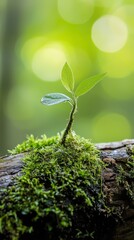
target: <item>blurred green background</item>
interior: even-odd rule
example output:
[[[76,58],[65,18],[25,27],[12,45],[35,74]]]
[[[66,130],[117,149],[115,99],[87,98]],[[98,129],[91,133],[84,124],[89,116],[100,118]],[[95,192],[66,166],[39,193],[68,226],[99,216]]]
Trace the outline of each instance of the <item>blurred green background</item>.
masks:
[[[54,92],[60,92],[67,93],[61,84],[60,79],[60,72],[66,60],[74,72],[76,83],[89,76],[103,72],[108,72],[107,77],[101,82],[89,93],[80,98],[78,104],[78,110],[73,127],[76,133],[95,142],[117,141],[126,138],[133,138],[134,132],[134,117],[133,112],[134,96],[134,0],[36,0],[0,0],[0,154],[5,154],[7,149],[11,149],[17,144],[23,141],[28,134],[33,134],[38,137],[45,133],[48,137],[56,134],[64,129],[67,122],[70,109],[70,105],[66,103],[49,107],[43,106],[40,102],[41,97],[47,93]]]

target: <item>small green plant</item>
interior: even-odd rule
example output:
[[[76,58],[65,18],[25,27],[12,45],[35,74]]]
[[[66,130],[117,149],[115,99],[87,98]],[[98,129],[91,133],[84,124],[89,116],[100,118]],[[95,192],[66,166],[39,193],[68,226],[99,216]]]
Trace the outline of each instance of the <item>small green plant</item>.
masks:
[[[61,144],[65,145],[66,140],[67,136],[71,130],[74,118],[74,114],[76,113],[77,109],[77,104],[78,98],[82,95],[86,93],[94,87],[106,74],[106,73],[99,74],[86,79],[81,82],[80,83],[75,90],[75,87],[74,89],[75,82],[73,73],[71,69],[68,64],[69,63],[65,63],[65,64],[63,67],[61,74],[61,81],[66,90],[71,93],[71,98],[68,96],[64,94],[60,93],[50,93],[45,95],[41,100],[42,104],[44,104],[48,106],[58,104],[63,102],[67,102],[71,104],[72,108],[72,111],[71,109],[69,120],[66,127],[61,140]]]

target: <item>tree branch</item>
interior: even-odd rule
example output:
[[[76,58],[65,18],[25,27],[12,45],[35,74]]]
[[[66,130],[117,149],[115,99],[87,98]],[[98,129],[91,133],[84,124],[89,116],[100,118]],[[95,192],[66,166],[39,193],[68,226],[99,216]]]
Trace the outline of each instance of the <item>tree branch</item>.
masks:
[[[116,230],[113,240],[134,240],[134,203],[130,202],[124,195],[125,187],[123,184],[118,186],[116,180],[118,176],[118,172],[116,170],[117,166],[127,164],[128,159],[129,157],[129,153],[134,145],[134,139],[130,140],[125,140],[118,142],[105,143],[101,143],[95,144],[100,151],[100,156],[103,161],[108,164],[107,166],[102,174],[103,176],[103,190],[107,198],[108,205],[118,210],[119,209],[121,210],[124,221],[123,224],[117,223]],[[1,190],[7,186],[12,185],[15,177],[21,174],[21,170],[23,166],[23,162],[21,161],[25,154],[20,154],[1,157],[0,160],[0,188]]]

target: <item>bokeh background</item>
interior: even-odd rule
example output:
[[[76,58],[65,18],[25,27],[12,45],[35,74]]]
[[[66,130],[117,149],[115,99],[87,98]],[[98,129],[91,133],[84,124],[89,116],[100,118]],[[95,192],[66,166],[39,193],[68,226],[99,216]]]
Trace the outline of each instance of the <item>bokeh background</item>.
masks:
[[[40,102],[41,97],[50,92],[60,92],[67,94],[60,81],[60,73],[63,65],[67,61],[74,72],[76,84],[80,81],[92,75],[100,73],[107,72],[107,77],[101,82],[89,93],[80,98],[78,104],[78,110],[73,127],[76,133],[95,142],[117,141],[126,138],[133,138],[134,134],[134,116],[133,112],[134,100],[134,1],[132,0],[35,0],[0,0],[0,154],[5,154],[7,149],[11,149],[17,144],[22,142],[26,137],[26,135],[33,134],[38,137],[44,133],[49,137],[56,134],[64,129],[67,122],[70,109],[70,105],[66,103],[49,107],[43,106]]]

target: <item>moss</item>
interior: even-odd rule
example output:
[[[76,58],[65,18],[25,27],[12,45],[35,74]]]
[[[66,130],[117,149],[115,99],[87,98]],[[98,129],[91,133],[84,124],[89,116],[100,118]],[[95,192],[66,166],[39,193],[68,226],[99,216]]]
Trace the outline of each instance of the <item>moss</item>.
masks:
[[[36,138],[32,135],[28,136],[27,135],[27,140],[22,143],[17,145],[13,150],[9,150],[9,153],[14,154],[19,154],[19,153],[31,151],[36,149],[38,150],[43,149],[47,146],[50,146],[59,142],[60,138],[60,135],[55,136],[50,138],[47,138],[46,135],[42,135],[40,139],[38,138]]]
[[[66,142],[66,146],[60,145],[60,136],[58,136],[51,138],[44,136],[40,139],[35,139],[32,135],[23,143],[15,148],[12,152],[14,154],[27,151],[28,153],[24,160],[24,166],[22,170],[22,176],[17,178],[15,182],[15,185],[10,187],[6,190],[5,195],[0,201],[0,239],[25,240],[35,239],[60,240],[72,240],[79,239],[84,240],[89,239],[106,239],[101,236],[102,225],[106,226],[104,222],[100,220],[105,214],[105,210],[104,197],[102,193],[102,181],[101,174],[105,164],[100,160],[98,150],[89,141],[74,134],[68,136]]]
[[[127,163],[123,164],[123,163],[117,166],[117,176],[116,181],[118,186],[123,187],[124,191],[124,197],[125,197],[130,201],[130,205],[132,203],[134,203],[134,146],[133,148],[129,148],[128,146],[127,150],[128,156]]]

